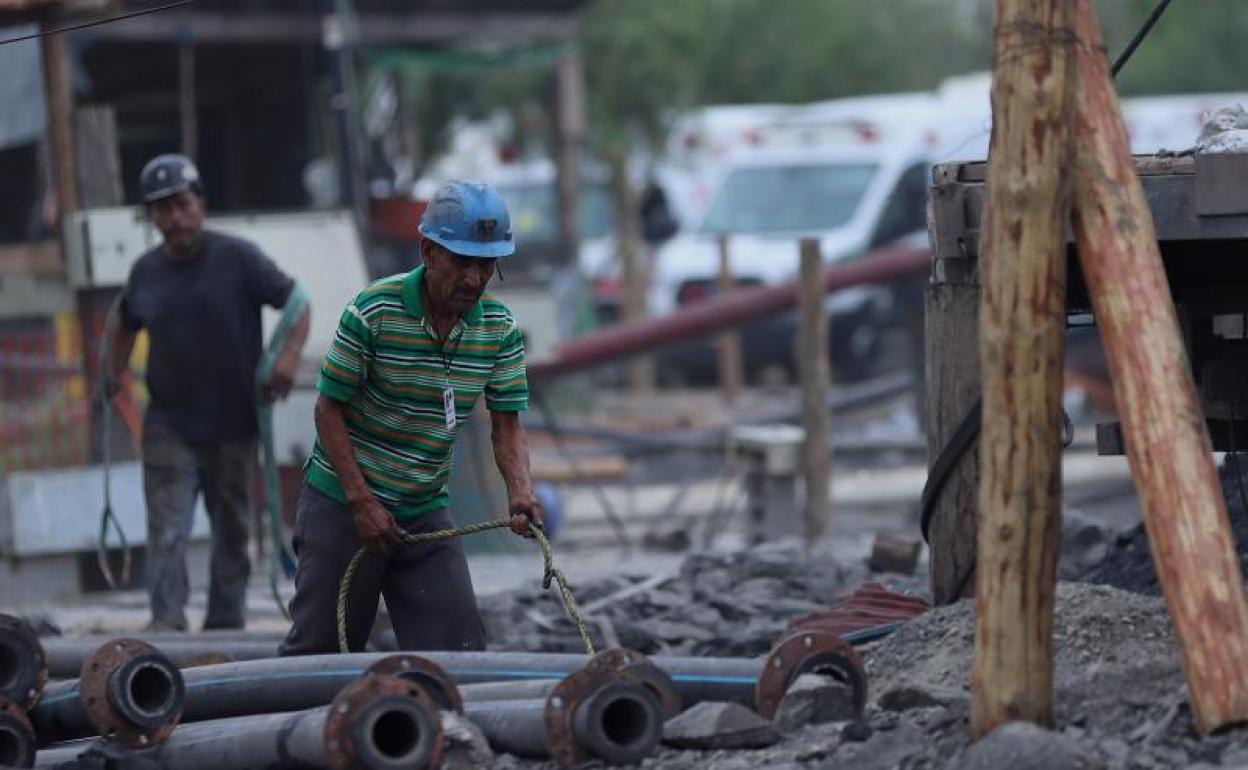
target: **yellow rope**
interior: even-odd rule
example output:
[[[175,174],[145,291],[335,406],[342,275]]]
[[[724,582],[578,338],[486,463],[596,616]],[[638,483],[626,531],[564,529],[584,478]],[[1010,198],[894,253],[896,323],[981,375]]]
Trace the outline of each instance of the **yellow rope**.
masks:
[[[543,552],[544,570],[542,584],[544,589],[549,589],[553,580],[557,583],[560,596],[565,612],[580,634],[588,655],[593,656],[595,649],[585,624],[580,616],[565,575],[555,566],[551,546],[545,534],[540,528],[534,526],[529,528]],[[367,549],[361,548],[356,552],[346,568],[340,584],[337,602],[337,630],[339,650],[344,653],[350,652],[347,637],[347,612],[349,589]],[[408,545],[488,531],[510,526],[507,520],[493,520],[467,526],[424,533],[414,533],[402,532],[401,538],[403,545]]]

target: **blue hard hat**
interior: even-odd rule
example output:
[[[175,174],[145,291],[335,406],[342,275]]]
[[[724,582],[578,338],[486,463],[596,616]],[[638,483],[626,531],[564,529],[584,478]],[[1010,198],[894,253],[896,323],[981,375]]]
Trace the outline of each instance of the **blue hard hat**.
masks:
[[[509,256],[515,249],[509,214],[501,195],[489,185],[476,181],[453,180],[442,184],[436,191],[424,213],[418,229],[422,235],[458,255],[474,257],[493,258]]]
[[[152,159],[145,165],[140,174],[140,194],[144,203],[151,203],[180,192],[189,190],[201,194],[203,190],[198,170],[189,158],[180,154],[162,154]]]

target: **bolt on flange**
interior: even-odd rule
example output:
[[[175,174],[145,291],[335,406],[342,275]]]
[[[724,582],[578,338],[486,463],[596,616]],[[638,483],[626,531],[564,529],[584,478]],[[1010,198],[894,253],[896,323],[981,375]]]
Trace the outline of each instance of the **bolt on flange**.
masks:
[[[767,719],[773,718],[787,690],[800,675],[809,673],[828,675],[847,685],[851,690],[855,710],[860,715],[866,707],[868,691],[868,680],[861,660],[853,648],[835,635],[817,631],[800,631],[782,639],[767,656],[756,687],[756,711]]]
[[[102,645],[84,661],[79,687],[79,699],[90,721],[103,738],[129,748],[146,748],[165,742],[180,719],[185,696],[185,687],[180,670],[155,647],[136,639],[116,639]]]

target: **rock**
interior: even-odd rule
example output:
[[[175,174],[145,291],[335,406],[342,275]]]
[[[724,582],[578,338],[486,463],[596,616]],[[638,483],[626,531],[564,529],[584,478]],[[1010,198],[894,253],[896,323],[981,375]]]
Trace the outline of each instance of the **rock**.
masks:
[[[889,572],[912,575],[916,567],[923,543],[919,538],[899,533],[885,531],[877,533],[867,563],[868,568],[873,572]]]
[[[688,525],[681,521],[671,526],[652,532],[648,532],[643,538],[643,544],[647,549],[671,552],[683,552],[689,550],[692,544],[688,529]]]
[[[877,702],[881,709],[898,712],[942,706],[949,706],[969,702],[969,697],[964,691],[943,688],[902,685],[883,693]]]
[[[1094,766],[1069,740],[1062,735],[1025,722],[1010,722],[999,727],[968,748],[963,757],[954,757],[947,766],[951,770],[1000,770],[1005,767],[1011,770],[1086,770]]]
[[[689,709],[668,721],[664,727],[663,742],[673,747],[704,750],[760,748],[772,745],[779,740],[779,735],[772,723],[740,704],[720,702],[703,702]]]
[[[442,770],[473,770],[490,765],[494,759],[494,755],[485,736],[479,727],[469,720],[453,712],[442,712],[442,721],[444,741],[444,750],[441,765]]]
[[[831,677],[809,674],[799,677],[790,687],[781,701],[773,721],[781,732],[787,733],[807,725],[851,720],[858,716],[853,699],[853,689]]]
[[[860,720],[855,720],[845,725],[841,732],[841,739],[847,742],[863,742],[869,739],[872,735],[873,731],[869,724]]]
[[[823,766],[828,770],[838,770],[843,767],[855,770],[893,770],[899,767],[908,767],[907,760],[923,754],[929,742],[924,733],[913,726],[903,724],[888,732],[875,732],[864,742],[843,743],[838,749],[835,757]]]

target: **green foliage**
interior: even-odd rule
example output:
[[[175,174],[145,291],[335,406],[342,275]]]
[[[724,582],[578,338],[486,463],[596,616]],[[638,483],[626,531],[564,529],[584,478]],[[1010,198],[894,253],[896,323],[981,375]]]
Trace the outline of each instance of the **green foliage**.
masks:
[[[1121,72],[1118,82],[1120,92],[1129,95],[1248,90],[1248,4],[1240,0],[1173,0],[1170,6]],[[1100,14],[1110,58],[1115,60],[1156,4],[1156,0],[1098,0],[1097,7]]]

